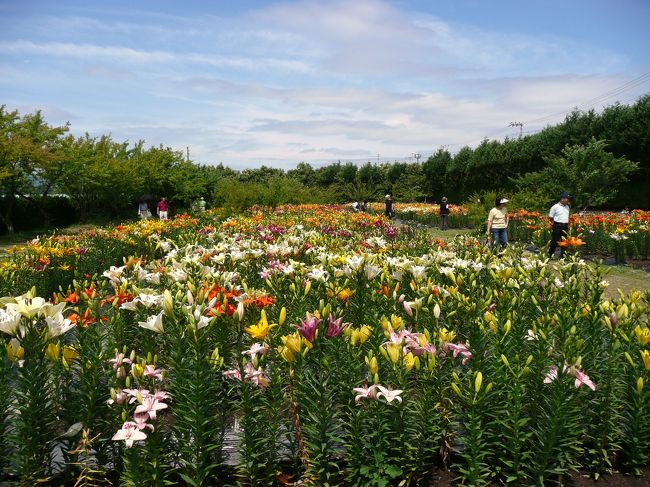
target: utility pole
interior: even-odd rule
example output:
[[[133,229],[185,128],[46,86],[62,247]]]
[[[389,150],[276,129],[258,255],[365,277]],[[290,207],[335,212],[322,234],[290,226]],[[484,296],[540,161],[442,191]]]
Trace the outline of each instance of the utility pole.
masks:
[[[509,126],[514,127],[519,127],[520,131],[519,136],[520,139],[522,135],[523,125],[523,123],[521,122],[511,122],[509,125]]]
[[[416,161],[416,164],[420,162],[419,161],[422,155],[419,153],[413,153],[413,155]]]
[[[188,145],[186,148],[186,157],[188,163],[190,159],[190,150]]]

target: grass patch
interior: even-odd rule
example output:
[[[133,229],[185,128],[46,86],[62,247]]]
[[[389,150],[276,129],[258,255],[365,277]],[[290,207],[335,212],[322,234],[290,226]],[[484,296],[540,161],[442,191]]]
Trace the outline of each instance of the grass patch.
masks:
[[[436,227],[430,227],[432,228],[427,228],[427,232],[434,238],[439,238],[445,240],[450,240],[457,236],[470,234],[475,231],[471,229],[453,229],[441,230]]]
[[[650,272],[638,269],[634,269],[629,266],[620,265],[618,266],[603,266],[607,273],[606,278],[610,285],[605,292],[605,296],[609,298],[614,298],[619,297],[618,290],[619,288],[625,295],[634,290],[643,291],[650,290]]]

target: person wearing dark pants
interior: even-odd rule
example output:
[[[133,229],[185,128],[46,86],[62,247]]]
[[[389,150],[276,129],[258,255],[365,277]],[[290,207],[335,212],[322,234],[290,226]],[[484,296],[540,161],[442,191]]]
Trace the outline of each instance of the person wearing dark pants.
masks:
[[[392,219],[393,215],[393,202],[392,198],[390,194],[386,194],[385,199],[385,216],[390,219]]]
[[[440,207],[440,230],[444,230],[448,229],[447,220],[448,216],[450,212],[447,202],[447,198],[443,197],[441,200]]]
[[[502,251],[507,245],[507,230],[509,222],[509,217],[506,208],[506,204],[510,201],[500,196],[496,198],[495,207],[490,210],[487,222],[487,235],[492,241],[492,247],[495,251],[499,246]]]
[[[570,210],[569,204],[571,197],[567,192],[563,192],[560,196],[560,201],[551,207],[549,214],[549,219],[552,225],[552,233],[549,251],[549,258],[552,258],[557,248],[560,241],[568,235]],[[564,247],[561,247],[560,253],[561,257],[564,257]]]

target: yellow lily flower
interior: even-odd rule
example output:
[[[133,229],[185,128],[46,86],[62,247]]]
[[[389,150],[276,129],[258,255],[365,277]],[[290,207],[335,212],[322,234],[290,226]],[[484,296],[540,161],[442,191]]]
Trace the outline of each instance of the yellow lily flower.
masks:
[[[400,344],[390,343],[384,346],[388,355],[390,359],[394,364],[398,362],[401,353],[402,345]]]
[[[369,339],[372,334],[372,329],[371,327],[367,325],[363,325],[359,330],[359,340],[360,344],[364,343]]]
[[[64,366],[69,367],[73,364],[75,359],[78,357],[78,353],[73,347],[65,345],[63,349],[63,362]]]
[[[269,325],[266,316],[266,314],[263,309],[261,313],[261,318],[258,324],[247,327],[245,330],[252,338],[262,340],[266,339],[271,328],[276,325]]]
[[[409,371],[411,371],[416,364],[416,362],[417,358],[411,353],[413,352],[409,352],[408,354],[404,356],[404,364],[405,368]]]
[[[450,342],[454,341],[453,340],[456,336],[455,332],[447,330],[447,329],[443,327],[439,330],[438,334],[440,341],[444,343]]]
[[[634,331],[640,344],[643,346],[649,343],[650,343],[650,328],[642,328],[638,325],[637,325]]]
[[[644,363],[646,370],[650,371],[650,352],[647,350],[643,350],[640,352]]]
[[[46,351],[45,352],[46,357],[53,362],[57,362],[59,358],[61,348],[59,343],[50,343],[47,347]]]
[[[22,347],[17,339],[13,338],[6,344],[7,356],[11,362],[16,362],[23,359],[25,351],[23,347]]]
[[[295,359],[295,355],[293,351],[287,346],[281,346],[278,348],[278,352],[283,359],[289,363],[293,363]]]
[[[288,348],[292,352],[299,353],[302,348],[302,338],[298,332],[281,337],[281,340],[286,348]]]

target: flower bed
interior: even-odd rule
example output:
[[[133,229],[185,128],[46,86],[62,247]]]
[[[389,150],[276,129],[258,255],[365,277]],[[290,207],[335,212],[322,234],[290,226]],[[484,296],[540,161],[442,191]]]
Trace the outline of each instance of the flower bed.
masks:
[[[581,250],[589,255],[614,256],[618,262],[624,262],[628,259],[650,259],[650,211],[635,210],[627,213],[597,213],[575,214],[571,215],[571,233],[575,236],[580,236],[584,244]],[[511,221],[510,234],[514,239],[525,242],[533,242],[540,246],[548,244],[551,234],[551,227],[547,216],[539,213],[521,210],[511,213]]]
[[[425,225],[436,226],[440,225],[439,204],[417,203],[394,203],[393,208],[394,218],[404,221],[417,222]],[[477,218],[469,214],[463,206],[449,204],[450,213],[447,220],[448,228],[474,228],[482,222],[482,218]],[[384,213],[384,203],[370,203],[371,210],[378,213]]]
[[[146,238],[157,252],[131,258],[93,278],[81,279],[48,301],[29,295],[1,298],[0,433],[1,475],[30,484],[49,476],[55,484],[109,480],[127,485],[162,485],[166,482],[196,485],[251,484],[380,485],[423,482],[434,466],[449,466],[458,484],[480,486],[504,481],[516,485],[545,485],[578,468],[599,474],[614,468],[637,474],[648,464],[650,452],[650,331],[648,327],[649,294],[635,293],[610,302],[602,299],[605,283],[599,269],[571,259],[554,271],[514,246],[498,258],[472,237],[434,243],[424,232],[396,229],[385,218],[328,207],[285,207],[201,225],[200,230],[170,238],[157,231]],[[234,435],[236,456],[226,448],[225,436]]]

